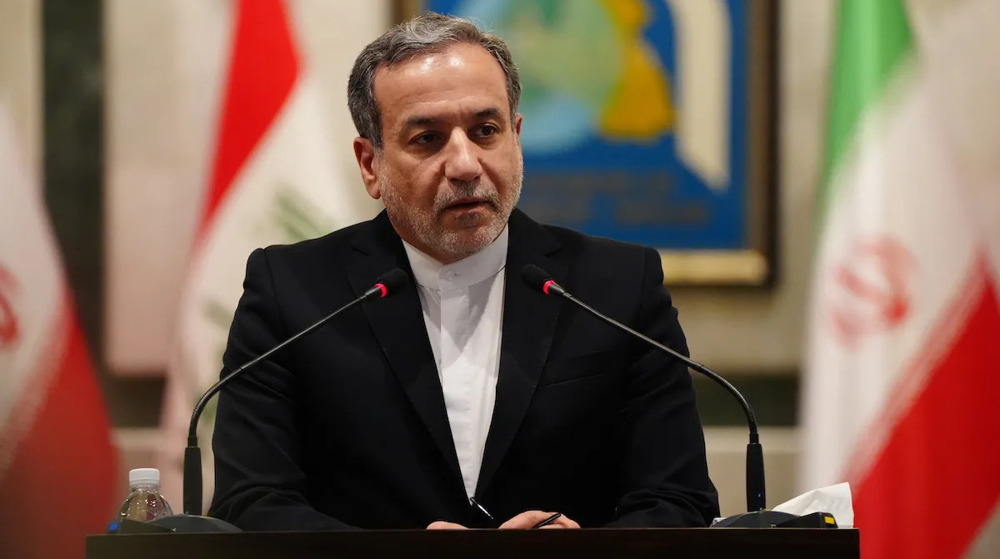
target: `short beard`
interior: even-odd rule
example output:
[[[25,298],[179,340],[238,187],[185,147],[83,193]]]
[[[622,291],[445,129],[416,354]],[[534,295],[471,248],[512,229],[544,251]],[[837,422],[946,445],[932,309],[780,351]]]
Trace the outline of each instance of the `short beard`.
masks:
[[[507,190],[507,198],[502,200],[498,191],[485,188],[480,180],[456,184],[454,189],[438,194],[434,201],[433,215],[420,211],[409,211],[397,187],[400,183],[384,167],[378,175],[379,188],[390,220],[395,226],[403,229],[427,247],[437,251],[437,257],[450,262],[455,262],[477,253],[494,241],[506,227],[509,216],[519,199],[523,178],[523,158],[518,150],[514,171],[509,178],[515,187]],[[496,215],[485,227],[479,227],[470,235],[441,228],[438,220],[447,207],[462,197],[475,197],[485,199],[493,208]]]

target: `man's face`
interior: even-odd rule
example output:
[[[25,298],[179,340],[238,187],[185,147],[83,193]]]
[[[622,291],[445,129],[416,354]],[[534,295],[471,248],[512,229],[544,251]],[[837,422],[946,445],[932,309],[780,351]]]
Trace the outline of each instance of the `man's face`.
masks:
[[[424,54],[392,67],[380,67],[375,73],[374,92],[381,114],[383,149],[376,151],[369,140],[358,138],[353,144],[368,194],[382,199],[394,228],[405,241],[446,265],[481,250],[501,233],[520,194],[523,168],[519,137],[521,117],[517,115],[512,125],[504,73],[492,55],[477,45],[457,44],[439,52]]]

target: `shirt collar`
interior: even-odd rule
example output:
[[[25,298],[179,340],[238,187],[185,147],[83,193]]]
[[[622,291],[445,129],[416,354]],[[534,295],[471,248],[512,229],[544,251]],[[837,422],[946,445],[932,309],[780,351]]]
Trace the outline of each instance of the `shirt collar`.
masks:
[[[417,283],[424,287],[438,291],[470,287],[494,276],[505,268],[509,237],[509,226],[505,226],[500,235],[491,243],[476,253],[451,264],[443,265],[432,257],[415,248],[404,240],[403,244]]]

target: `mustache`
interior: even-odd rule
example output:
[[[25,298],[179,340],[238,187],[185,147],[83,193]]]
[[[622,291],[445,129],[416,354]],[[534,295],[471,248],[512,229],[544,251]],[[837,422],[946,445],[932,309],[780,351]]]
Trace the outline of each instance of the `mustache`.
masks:
[[[495,208],[500,207],[500,198],[497,191],[484,185],[481,181],[478,180],[461,183],[453,182],[456,187],[455,189],[439,193],[435,198],[434,203],[434,211],[439,214],[449,207],[459,203],[466,203],[472,200],[483,202],[491,205]]]

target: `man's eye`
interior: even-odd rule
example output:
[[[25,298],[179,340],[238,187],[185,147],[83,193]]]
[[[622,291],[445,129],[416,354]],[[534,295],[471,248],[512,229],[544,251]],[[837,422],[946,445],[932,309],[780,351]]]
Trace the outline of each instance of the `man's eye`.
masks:
[[[478,132],[481,137],[489,137],[495,135],[499,131],[497,127],[493,125],[484,125],[479,127],[479,131]]]
[[[413,142],[419,145],[424,145],[432,143],[436,140],[437,136],[435,133],[428,132],[419,135],[414,138]]]

